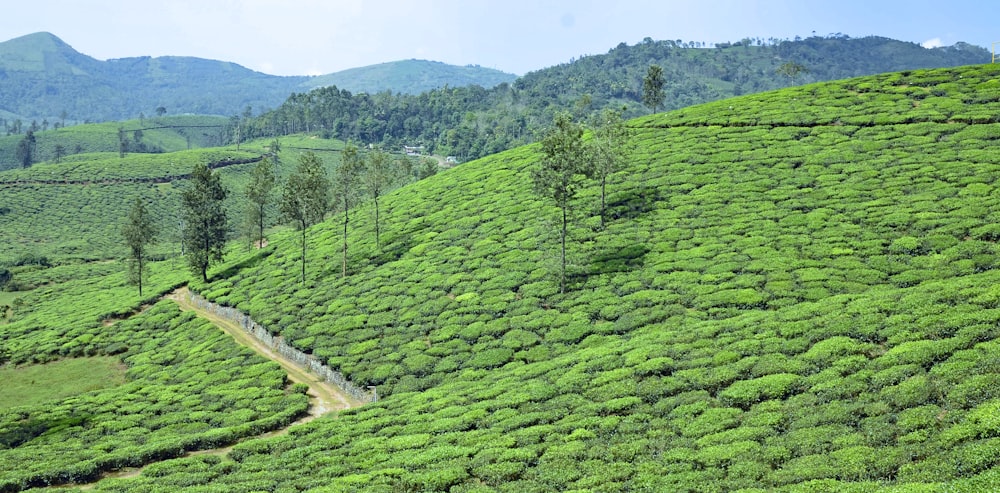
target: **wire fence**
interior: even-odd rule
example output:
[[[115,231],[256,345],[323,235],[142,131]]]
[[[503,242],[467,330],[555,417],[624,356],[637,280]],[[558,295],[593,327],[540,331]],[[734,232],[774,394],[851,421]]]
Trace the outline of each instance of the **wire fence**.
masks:
[[[207,311],[217,316],[237,324],[250,335],[268,347],[302,367],[307,369],[327,382],[335,385],[345,393],[362,402],[372,402],[376,400],[375,394],[362,389],[351,382],[339,372],[332,369],[321,362],[314,356],[303,352],[291,346],[285,342],[283,337],[273,335],[265,327],[253,320],[246,314],[233,307],[228,307],[216,304],[190,291],[188,296],[191,303],[200,309]]]

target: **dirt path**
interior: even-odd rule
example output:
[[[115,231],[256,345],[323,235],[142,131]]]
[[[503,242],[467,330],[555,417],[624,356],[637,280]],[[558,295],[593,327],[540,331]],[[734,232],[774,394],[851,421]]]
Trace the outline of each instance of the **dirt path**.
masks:
[[[362,403],[344,393],[334,385],[324,381],[309,371],[274,351],[253,337],[233,322],[196,307],[189,300],[189,289],[183,286],[166,297],[176,302],[182,310],[195,312],[198,316],[210,321],[235,339],[238,343],[251,349],[265,357],[276,362],[286,370],[291,381],[308,385],[312,404],[310,408],[310,415],[316,417],[334,411],[358,406]]]
[[[289,429],[296,425],[307,423],[330,412],[359,406],[363,403],[343,392],[333,384],[324,381],[306,369],[272,350],[231,321],[199,308],[190,302],[188,287],[182,287],[165,296],[179,305],[182,311],[193,311],[199,316],[209,321],[234,338],[236,342],[255,351],[259,354],[278,363],[288,374],[290,382],[306,384],[309,388],[307,393],[310,398],[309,414],[283,428],[259,435],[243,438],[246,440],[273,437],[287,434]],[[101,479],[114,478],[126,478],[138,476],[146,466],[134,468],[128,468],[103,474]],[[227,455],[233,448],[233,444],[225,447],[187,452],[183,457],[206,455]],[[94,483],[64,485],[50,488],[54,490],[69,488],[77,488],[84,491],[94,489]]]

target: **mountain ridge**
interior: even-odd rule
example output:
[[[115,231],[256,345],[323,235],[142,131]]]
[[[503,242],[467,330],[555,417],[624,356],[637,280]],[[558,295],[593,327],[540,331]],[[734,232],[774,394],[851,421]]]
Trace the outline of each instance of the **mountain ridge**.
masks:
[[[314,89],[334,82],[351,91],[373,93],[388,89],[394,92],[419,92],[435,86],[476,84],[490,86],[496,81],[513,81],[516,76],[480,67],[463,67],[428,61],[415,64],[410,61],[389,62],[318,76],[279,76],[256,71],[233,62],[186,56],[146,56],[115,58],[102,61],[80,52],[51,32],[38,32],[0,42],[0,113],[7,118],[39,119],[56,117],[64,112],[75,121],[95,120],[100,121],[134,118],[141,112],[151,113],[160,105],[172,113],[188,113],[228,115],[243,111],[247,107],[263,109],[278,106],[293,92]],[[409,74],[411,81],[404,84],[389,83],[374,86],[352,81],[352,74],[369,74],[373,72],[391,78],[394,73]]]

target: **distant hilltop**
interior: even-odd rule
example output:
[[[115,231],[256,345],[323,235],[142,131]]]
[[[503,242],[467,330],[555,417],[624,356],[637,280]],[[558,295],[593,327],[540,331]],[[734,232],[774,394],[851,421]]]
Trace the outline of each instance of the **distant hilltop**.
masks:
[[[230,115],[241,112],[247,107],[261,109],[277,107],[292,93],[334,84],[349,91],[374,93],[384,91],[415,94],[440,87],[478,85],[487,88],[517,79],[516,75],[477,66],[458,66],[423,60],[406,60],[356,68],[320,76],[275,76],[254,71],[234,63],[191,57],[131,57],[102,61],[81,53],[51,33],[39,32],[0,43],[0,119],[43,119],[66,115],[74,121],[101,121],[135,118],[142,112],[150,114],[161,106],[171,113]]]

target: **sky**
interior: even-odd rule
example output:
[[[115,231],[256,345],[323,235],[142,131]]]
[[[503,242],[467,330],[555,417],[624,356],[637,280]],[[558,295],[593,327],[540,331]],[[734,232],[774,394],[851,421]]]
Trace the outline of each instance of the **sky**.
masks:
[[[42,31],[53,33],[80,52],[101,60],[140,56],[189,56],[234,62],[254,70],[275,75],[318,75],[362,66],[407,59],[433,60],[458,65],[478,65],[520,75],[588,55],[602,54],[623,42],[632,45],[648,38],[717,43],[748,38],[790,38],[841,33],[853,37],[876,35],[933,46],[946,46],[962,41],[991,49],[991,43],[1000,41],[1000,0],[604,0],[182,0],[32,0],[7,3],[0,18],[0,41]]]

